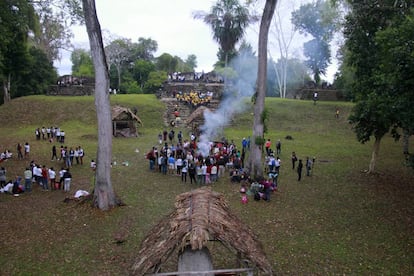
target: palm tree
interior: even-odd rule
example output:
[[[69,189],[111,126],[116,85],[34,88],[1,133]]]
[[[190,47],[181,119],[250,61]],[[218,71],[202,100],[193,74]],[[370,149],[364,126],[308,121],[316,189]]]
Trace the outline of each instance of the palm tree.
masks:
[[[198,11],[193,14],[195,19],[202,19],[207,24],[211,26],[214,40],[215,40],[220,44],[219,57],[220,61],[224,63],[226,67],[231,56],[236,52],[235,47],[236,43],[243,37],[246,27],[252,22],[256,20],[254,16],[251,16],[247,7],[240,4],[238,0],[218,0],[214,6],[212,6],[210,12],[208,13],[202,11]]]

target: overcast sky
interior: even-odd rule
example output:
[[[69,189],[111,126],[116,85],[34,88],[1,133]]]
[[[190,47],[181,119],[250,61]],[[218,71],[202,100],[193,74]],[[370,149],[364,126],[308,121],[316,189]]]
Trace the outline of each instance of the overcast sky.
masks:
[[[178,56],[184,60],[191,54],[196,55],[198,64],[197,71],[211,71],[217,59],[218,44],[213,40],[210,27],[201,20],[192,19],[195,11],[204,11],[208,12],[217,0],[177,0],[173,1],[163,0],[96,0],[97,14],[102,29],[104,33],[108,32],[119,37],[128,38],[137,43],[139,37],[150,38],[158,42],[158,50],[154,56],[158,56],[165,52],[174,56]],[[74,33],[73,45],[77,48],[89,49],[89,44],[85,26],[77,26],[72,28]],[[290,13],[292,9],[299,7],[301,2],[309,2],[309,0],[297,1],[286,1],[279,1],[281,10],[280,14],[286,24],[290,24]],[[62,51],[62,61],[54,63],[60,75],[71,74],[70,52]],[[246,40],[255,48],[257,48],[258,24],[247,29]],[[301,48],[304,41],[303,35],[295,34],[295,40],[291,49],[295,56],[301,56]],[[263,8],[263,1],[259,1],[258,11],[260,15]],[[274,50],[271,54],[275,60],[278,55],[278,51]],[[269,34],[269,41],[274,40],[274,35]]]

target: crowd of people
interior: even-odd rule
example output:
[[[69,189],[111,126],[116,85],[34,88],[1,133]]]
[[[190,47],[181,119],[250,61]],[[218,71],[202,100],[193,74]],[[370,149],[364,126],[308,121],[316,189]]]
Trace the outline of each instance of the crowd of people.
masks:
[[[184,93],[180,91],[175,94],[175,97],[177,100],[186,104],[193,108],[196,108],[203,105],[206,106],[209,104],[212,99],[213,95],[213,93],[209,91],[205,92],[199,92],[191,91],[188,93]]]
[[[30,192],[34,189],[33,185],[37,185],[42,191],[49,191],[62,190],[70,193],[72,180],[72,167],[78,165],[83,165],[85,153],[81,146],[69,147],[63,144],[65,141],[65,133],[57,127],[53,127],[47,128],[44,127],[35,129],[35,139],[38,141],[46,140],[51,144],[51,160],[59,169],[56,168],[52,165],[48,166],[44,164],[38,164],[30,154],[30,146],[28,142],[23,145],[18,142],[16,148],[17,156],[17,160],[25,160],[29,162],[27,167],[22,171],[22,176],[18,175],[8,180],[6,166],[2,166],[0,170],[0,192],[5,193],[12,194],[16,196],[24,192]],[[15,156],[9,150],[4,151],[5,157],[2,161],[7,160]],[[56,146],[55,142],[60,143],[60,147]]]
[[[155,146],[145,154],[149,164],[149,170],[166,175],[173,175],[180,176],[182,182],[187,183],[203,185],[214,184],[219,178],[226,177],[232,183],[240,183],[242,191],[246,191],[254,195],[255,199],[261,199],[269,201],[271,193],[278,190],[278,180],[281,170],[281,166],[282,162],[280,158],[282,151],[282,147],[280,139],[276,142],[275,150],[272,149],[270,138],[266,141],[265,146],[266,152],[264,160],[264,167],[265,177],[258,179],[252,179],[248,174],[245,168],[244,164],[246,152],[250,150],[250,137],[243,138],[240,149],[231,139],[230,143],[225,137],[218,141],[213,141],[209,143],[209,153],[205,156],[201,155],[198,145],[197,138],[194,133],[191,133],[189,139],[183,139],[181,130],[177,136],[177,140],[175,140],[175,130],[169,131],[165,130],[158,135],[158,139],[159,147]],[[293,151],[291,156],[292,164],[292,169],[297,171],[299,182],[301,178],[303,165],[305,167],[307,176],[310,176],[315,160],[307,157],[305,165],[300,158],[299,160]]]
[[[149,170],[163,174],[181,176],[181,182],[202,185],[207,185],[215,183],[221,178],[225,177],[232,183],[239,183],[243,190],[252,193],[256,199],[263,199],[269,202],[272,191],[277,191],[282,162],[280,158],[282,151],[281,141],[277,140],[274,151],[270,139],[266,140],[264,144],[265,153],[264,164],[265,177],[258,179],[252,179],[248,174],[244,164],[246,155],[250,148],[250,137],[243,138],[239,148],[233,140],[229,141],[224,137],[218,141],[212,141],[208,143],[209,150],[208,154],[203,155],[198,147],[198,138],[195,133],[191,133],[186,140],[181,130],[176,134],[174,128],[169,131],[165,129],[157,136],[158,144],[146,153],[149,164]],[[51,162],[57,162],[55,167],[36,163],[30,155],[30,146],[28,142],[23,145],[19,142],[16,147],[18,159],[32,160],[22,173],[23,177],[15,176],[13,180],[7,180],[5,165],[0,170],[0,192],[8,193],[17,195],[23,192],[31,192],[34,184],[46,191],[62,190],[66,192],[70,191],[72,179],[71,168],[78,165],[83,165],[85,153],[81,146],[70,147],[61,144],[60,147],[53,143],[54,141],[62,143],[62,130],[59,137],[52,127],[49,133],[46,127],[44,133],[40,128],[35,131],[36,140],[48,140],[51,144]],[[306,157],[305,162],[298,158],[295,152],[291,153],[292,169],[297,171],[298,181],[301,181],[303,168],[305,167],[307,176],[311,176],[315,158]],[[96,164],[92,159],[90,168],[95,169]],[[11,159],[13,155],[10,151],[6,151]],[[61,169],[55,169],[56,165]]]

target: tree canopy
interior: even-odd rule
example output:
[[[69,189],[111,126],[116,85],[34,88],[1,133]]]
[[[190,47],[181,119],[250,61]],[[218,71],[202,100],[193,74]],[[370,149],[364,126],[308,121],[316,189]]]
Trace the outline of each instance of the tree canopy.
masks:
[[[389,0],[380,2],[376,1],[350,2],[351,11],[347,17],[345,27],[346,49],[349,56],[346,60],[355,71],[352,89],[357,103],[350,117],[350,121],[354,126],[358,141],[363,143],[368,142],[373,135],[375,139],[373,153],[370,163],[369,172],[374,172],[381,139],[392,128],[397,131],[397,126],[410,127],[410,124],[406,124],[407,118],[413,118],[411,106],[414,102],[412,96],[412,76],[408,75],[412,69],[412,57],[413,52],[411,31],[407,32],[412,16],[410,10],[412,3]],[[398,138],[398,133],[394,131],[394,136]]]
[[[314,38],[309,41],[304,43],[304,54],[307,59],[305,62],[312,71],[316,83],[320,83],[320,74],[325,75],[328,66],[329,66],[331,58],[331,53],[329,44],[332,39],[333,35],[338,28],[339,24],[338,19],[339,18],[337,10],[331,3],[331,1],[321,0],[317,0],[317,1],[303,5],[299,9],[292,12],[292,22],[300,32],[311,35]]]
[[[243,36],[247,27],[251,22],[256,20],[256,17],[251,15],[247,6],[241,5],[238,0],[218,0],[211,8],[208,13],[201,11],[195,13],[194,18],[202,20],[211,27],[214,40],[215,40],[219,43],[220,47],[218,54],[219,59],[226,67],[228,62],[235,54],[235,45]]]

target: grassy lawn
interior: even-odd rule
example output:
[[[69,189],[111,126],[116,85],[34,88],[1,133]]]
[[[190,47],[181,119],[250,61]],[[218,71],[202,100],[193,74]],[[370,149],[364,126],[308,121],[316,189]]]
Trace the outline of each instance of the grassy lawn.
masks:
[[[245,206],[240,201],[239,185],[231,183],[226,176],[211,188],[224,194],[232,210],[257,234],[276,273],[284,275],[414,275],[414,171],[404,165],[401,142],[396,142],[388,135],[382,141],[376,174],[368,175],[362,172],[368,167],[373,143],[359,144],[347,120],[352,104],[339,102],[317,102],[268,98],[265,103],[269,113],[266,137],[273,141],[273,147],[279,138],[282,143],[282,166],[279,181],[279,191],[272,194],[271,203],[251,199]],[[111,95],[111,103],[138,109],[138,115],[144,124],[138,138],[113,138],[113,160],[118,164],[112,168],[112,180],[115,191],[127,205],[107,212],[101,212],[85,204],[74,202],[64,203],[65,194],[61,191],[45,192],[36,187],[32,193],[15,197],[0,193],[0,230],[2,237],[0,244],[0,275],[125,275],[133,263],[142,239],[155,224],[173,210],[175,195],[194,189],[197,185],[183,184],[179,177],[150,172],[144,154],[157,142],[157,134],[165,128],[162,119],[165,106],[152,95]],[[31,144],[31,158],[21,161],[14,159],[0,164],[6,168],[8,180],[21,175],[31,160],[59,170],[62,163],[50,160],[52,144],[47,141],[36,141],[34,132],[35,128],[45,126],[58,126],[65,130],[67,147],[82,145],[85,150],[86,162],[83,166],[75,165],[72,170],[73,178],[72,190],[92,190],[93,174],[89,167],[90,159],[96,159],[97,135],[94,97],[69,97],[32,96],[16,99],[8,104],[0,106],[0,150],[9,149],[14,153],[18,142]],[[223,135],[241,147],[242,138],[252,134],[252,107],[235,117]],[[296,172],[291,169],[290,155],[294,150],[299,158],[316,157],[316,163],[311,177],[304,176],[301,182],[297,181]],[[215,243],[211,249],[216,269],[235,267],[235,256]],[[127,233],[127,241],[119,245],[114,242],[113,235],[120,231]],[[176,256],[173,255],[162,271],[175,271]],[[341,112],[339,120],[334,117],[336,106]],[[189,129],[182,129],[185,137],[189,137]],[[285,140],[286,135],[292,136],[294,140]],[[129,166],[121,166],[123,161],[128,161]]]

